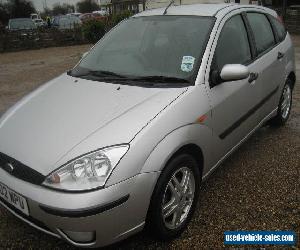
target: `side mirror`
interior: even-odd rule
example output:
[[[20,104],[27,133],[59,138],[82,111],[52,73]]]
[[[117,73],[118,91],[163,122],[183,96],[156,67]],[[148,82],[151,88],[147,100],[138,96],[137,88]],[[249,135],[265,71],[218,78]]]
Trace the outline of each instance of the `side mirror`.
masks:
[[[239,64],[226,64],[222,69],[220,74],[220,78],[224,81],[231,81],[240,80],[248,78],[250,73],[247,67],[243,65]]]

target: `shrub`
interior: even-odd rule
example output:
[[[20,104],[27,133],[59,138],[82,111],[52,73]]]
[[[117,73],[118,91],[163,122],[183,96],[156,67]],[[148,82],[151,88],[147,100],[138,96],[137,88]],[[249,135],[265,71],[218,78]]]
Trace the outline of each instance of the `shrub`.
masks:
[[[84,22],[82,26],[83,36],[84,34],[85,39],[92,43],[95,43],[103,37],[106,31],[105,30],[105,24],[103,21],[99,20],[89,20],[85,22]]]
[[[125,11],[119,14],[115,14],[110,17],[111,28],[112,27],[116,26],[119,22],[120,22],[127,18],[128,18],[133,15],[132,12],[128,11]]]

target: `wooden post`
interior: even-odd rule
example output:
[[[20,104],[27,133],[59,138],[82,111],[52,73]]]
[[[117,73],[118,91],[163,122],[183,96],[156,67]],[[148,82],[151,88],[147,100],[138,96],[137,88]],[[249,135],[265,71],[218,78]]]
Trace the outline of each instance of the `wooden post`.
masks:
[[[282,14],[284,21],[286,17],[287,0],[283,0],[282,10]]]

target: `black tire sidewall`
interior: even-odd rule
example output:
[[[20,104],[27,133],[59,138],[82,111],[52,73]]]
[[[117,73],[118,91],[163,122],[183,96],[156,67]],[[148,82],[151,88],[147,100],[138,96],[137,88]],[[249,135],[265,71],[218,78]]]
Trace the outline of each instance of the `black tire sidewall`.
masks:
[[[292,88],[292,83],[290,79],[287,79],[285,84],[282,90],[278,106],[278,108],[276,116],[270,120],[269,124],[272,126],[277,127],[285,125],[285,124],[289,118],[291,112],[292,106],[293,101],[292,100],[293,89]],[[291,106],[288,114],[286,118],[284,118],[282,117],[281,106],[283,99],[283,94],[284,90],[287,85],[288,85],[291,91]]]
[[[174,238],[180,235],[184,230],[186,228],[194,213],[199,197],[201,178],[200,170],[196,160],[192,156],[188,154],[181,154],[171,159],[162,172],[159,178],[152,196],[148,216],[148,224],[150,231],[156,235],[156,237],[162,240],[169,240]],[[193,172],[195,180],[195,187],[194,198],[192,206],[186,219],[178,228],[174,229],[170,229],[165,226],[162,215],[162,208],[163,198],[165,190],[171,178],[176,171],[183,167],[187,167]]]
[[[280,102],[278,108],[278,113],[282,121],[282,123],[286,123],[286,122],[289,118],[291,112],[292,104],[292,85],[290,81],[288,80],[287,79],[286,84],[285,84],[280,98]],[[291,92],[291,96],[290,105],[291,105],[287,116],[288,117],[284,118],[282,116],[281,104],[282,104],[284,98],[283,97],[283,93],[286,86],[289,86]]]

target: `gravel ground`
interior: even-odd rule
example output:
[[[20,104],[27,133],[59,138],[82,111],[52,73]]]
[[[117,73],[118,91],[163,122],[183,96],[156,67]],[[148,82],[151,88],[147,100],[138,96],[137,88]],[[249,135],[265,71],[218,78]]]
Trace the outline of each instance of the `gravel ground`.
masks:
[[[260,129],[235,153],[219,167],[211,177],[203,184],[200,201],[194,217],[187,230],[180,238],[168,243],[155,242],[145,231],[110,248],[114,249],[205,249],[209,248],[214,249],[224,248],[223,241],[223,232],[227,230],[295,230],[300,236],[300,96],[300,81],[298,80],[294,93],[294,100],[291,118],[284,128],[274,129],[266,127]],[[80,55],[90,47],[86,45],[62,48],[54,48],[5,54],[0,54],[0,113],[30,91],[42,83],[56,76],[70,68],[78,61]],[[46,235],[28,226],[0,207],[0,249],[73,249],[73,247],[61,241]],[[300,36],[293,38],[296,46],[297,70],[298,79],[300,79]],[[283,249],[283,247],[265,247],[269,249]],[[300,249],[299,239],[298,246],[292,249]],[[247,247],[242,249],[255,249]]]

